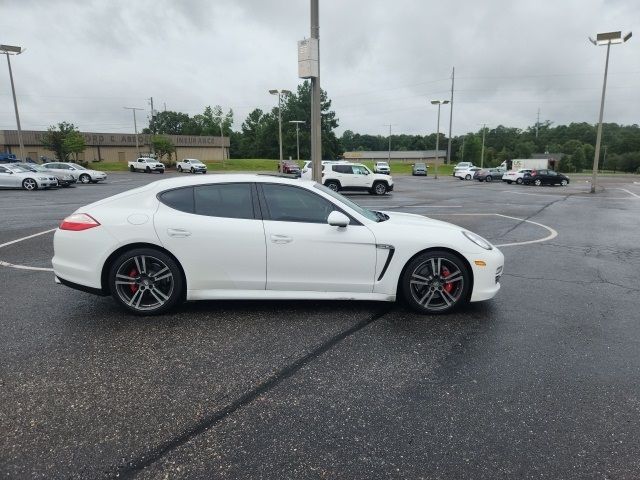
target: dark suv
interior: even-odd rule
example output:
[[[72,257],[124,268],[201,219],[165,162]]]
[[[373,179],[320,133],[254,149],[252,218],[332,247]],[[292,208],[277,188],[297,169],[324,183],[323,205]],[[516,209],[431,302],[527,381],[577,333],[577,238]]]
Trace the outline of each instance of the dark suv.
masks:
[[[569,183],[569,178],[561,173],[558,173],[552,170],[544,169],[539,170],[532,170],[531,174],[526,174],[523,178],[523,182],[526,186],[532,184],[537,186],[546,185],[555,185],[557,184],[565,186]]]

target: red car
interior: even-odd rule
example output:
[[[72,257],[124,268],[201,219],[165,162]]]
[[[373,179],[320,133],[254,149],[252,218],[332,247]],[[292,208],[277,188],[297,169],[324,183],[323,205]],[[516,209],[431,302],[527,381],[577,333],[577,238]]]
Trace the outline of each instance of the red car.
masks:
[[[283,161],[282,164],[278,164],[278,171],[282,173],[288,174],[292,174],[297,176],[301,176],[301,171],[300,167],[296,162],[290,161]]]

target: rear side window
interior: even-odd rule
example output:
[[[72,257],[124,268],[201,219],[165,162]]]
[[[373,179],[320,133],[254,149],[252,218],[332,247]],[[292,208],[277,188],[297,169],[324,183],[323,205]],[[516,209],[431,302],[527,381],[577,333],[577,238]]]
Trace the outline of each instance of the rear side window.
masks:
[[[237,183],[233,184],[216,184],[197,186],[194,189],[195,213],[201,215],[220,217],[244,219],[253,219],[254,217],[251,184],[247,183]]]
[[[332,165],[333,172],[334,171],[339,173],[348,174],[352,174],[353,172],[351,165]]]
[[[188,213],[194,213],[194,198],[193,187],[188,187],[184,188],[180,188],[163,192],[159,197],[160,201],[171,208]]]

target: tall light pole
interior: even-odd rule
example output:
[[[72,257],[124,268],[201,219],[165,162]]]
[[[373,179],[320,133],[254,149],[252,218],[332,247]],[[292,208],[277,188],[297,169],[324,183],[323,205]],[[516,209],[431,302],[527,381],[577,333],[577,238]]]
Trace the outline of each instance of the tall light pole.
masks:
[[[270,94],[278,96],[278,111],[279,133],[279,167],[282,171],[283,155],[282,130],[282,126],[281,105],[282,95],[287,95],[291,94],[291,91],[283,89],[277,90],[279,89],[273,89],[269,90]]]
[[[25,154],[18,108],[14,83],[10,59],[10,55],[19,55],[25,51],[22,47],[6,45],[0,45],[0,52],[6,55],[8,66],[12,91],[17,128],[21,160],[25,162]]]
[[[451,86],[450,107],[449,130],[448,138],[447,155],[447,164],[451,164],[452,136],[452,129],[453,109],[454,93],[455,71],[455,67],[453,67],[451,80],[452,80]]]
[[[224,143],[223,122],[223,117],[221,116],[217,116],[219,117],[214,117],[218,119],[219,119],[220,123],[221,145],[222,151],[222,161],[223,169],[225,166],[225,152]]]
[[[297,158],[298,163],[300,160],[299,138],[299,125],[302,124],[306,124],[306,122],[305,121],[298,120],[288,121],[296,125],[296,138]]]
[[[388,146],[388,162],[390,165],[391,155],[391,142],[392,126],[394,126],[394,124],[386,124],[383,126],[385,126],[389,127]]]
[[[138,155],[139,156],[140,156],[140,152],[138,138],[137,124],[136,117],[136,110],[144,110],[143,108],[131,107],[122,107],[125,109],[132,110],[133,114],[134,124],[135,137],[136,143],[136,148]]]
[[[483,168],[484,157],[485,147],[485,138],[486,128],[486,124],[483,124],[482,135],[482,140],[481,159],[481,164],[480,168]]]
[[[633,32],[629,32],[623,37],[620,31],[612,32],[598,33],[595,40],[590,37],[588,38],[594,45],[598,46],[607,45],[605,66],[599,117],[596,142],[591,186],[590,193],[596,193],[597,174],[600,152],[602,132],[603,112],[604,108],[608,69],[610,48],[611,44],[620,44],[629,40]]]
[[[437,125],[436,145],[435,168],[435,179],[439,178],[438,177],[439,145],[439,135],[440,115],[441,105],[450,103],[449,100],[431,100],[431,104],[438,106]]]

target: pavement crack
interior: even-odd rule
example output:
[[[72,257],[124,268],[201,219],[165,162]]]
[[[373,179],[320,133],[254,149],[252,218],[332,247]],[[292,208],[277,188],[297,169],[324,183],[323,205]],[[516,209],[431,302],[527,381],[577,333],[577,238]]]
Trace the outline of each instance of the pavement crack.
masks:
[[[228,404],[189,426],[181,433],[169,440],[157,445],[146,452],[122,465],[117,466],[112,472],[106,472],[108,478],[131,478],[172,451],[210,429],[230,415],[249,404],[275,387],[283,381],[288,378],[347,338],[370,325],[384,316],[391,311],[392,306],[386,306],[368,318],[363,320],[340,332],[315,347],[291,363],[280,368],[266,379]]]
[[[544,205],[539,209],[530,215],[517,222],[514,226],[510,228],[498,236],[497,238],[503,238],[521,225],[525,223],[529,220],[538,215],[546,209],[558,202],[562,201],[566,201],[567,197],[563,197],[552,201]]]

